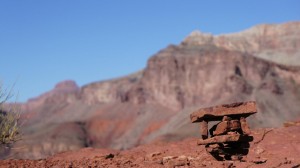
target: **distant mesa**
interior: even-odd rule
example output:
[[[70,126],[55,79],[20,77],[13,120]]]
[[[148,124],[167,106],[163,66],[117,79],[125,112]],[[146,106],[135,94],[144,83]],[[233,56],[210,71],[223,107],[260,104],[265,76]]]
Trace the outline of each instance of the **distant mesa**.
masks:
[[[80,89],[78,85],[77,85],[75,81],[71,80],[64,80],[66,81],[59,82],[59,83],[55,85],[55,90],[57,90],[65,92],[78,90]]]
[[[28,109],[32,109],[35,108],[39,106],[43,106],[44,103],[45,105],[45,101],[51,101],[64,99],[66,99],[61,97],[69,97],[65,94],[70,94],[79,92],[80,91],[80,87],[77,85],[75,81],[71,80],[66,80],[58,83],[57,83],[53,89],[38,96],[34,98],[29,99],[26,104],[23,105],[25,111],[31,111]]]

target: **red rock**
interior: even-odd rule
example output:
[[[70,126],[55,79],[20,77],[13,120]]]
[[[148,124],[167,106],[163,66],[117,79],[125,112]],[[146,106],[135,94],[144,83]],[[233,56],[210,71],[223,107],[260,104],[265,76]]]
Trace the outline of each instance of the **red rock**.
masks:
[[[227,116],[232,117],[230,116],[236,117],[234,116],[243,117],[247,117],[251,115],[257,113],[256,104],[254,101],[250,101],[248,102],[243,102],[228,104],[211,107],[205,108],[200,109],[194,112],[190,115],[192,122],[201,122],[202,120],[213,121],[220,121],[225,116]]]

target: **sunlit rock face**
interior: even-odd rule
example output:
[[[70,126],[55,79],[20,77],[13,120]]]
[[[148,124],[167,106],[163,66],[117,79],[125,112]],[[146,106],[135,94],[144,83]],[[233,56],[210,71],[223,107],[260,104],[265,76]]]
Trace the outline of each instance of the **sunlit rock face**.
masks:
[[[264,59],[273,61],[277,63],[289,65],[300,65],[300,26],[300,22],[289,22],[291,23],[279,24],[264,24],[256,26],[241,32],[214,36],[210,34],[204,33],[197,31],[191,33],[182,43],[182,45],[194,45],[198,46],[210,44],[225,49],[239,51],[251,54]]]

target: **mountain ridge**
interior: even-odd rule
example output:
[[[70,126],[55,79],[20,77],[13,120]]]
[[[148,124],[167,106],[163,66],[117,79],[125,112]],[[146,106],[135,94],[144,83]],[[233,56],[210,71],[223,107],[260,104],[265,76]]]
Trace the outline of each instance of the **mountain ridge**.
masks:
[[[300,29],[300,22],[289,22],[281,24],[262,24],[258,25],[237,33],[223,34],[214,36],[214,35],[207,33],[203,33],[199,31],[192,32],[190,35],[185,38],[181,45],[195,45],[212,44],[219,47],[231,50],[235,50],[245,52],[256,56],[264,59],[273,61],[277,63],[291,65],[300,65],[300,53],[299,49],[300,43],[299,44],[300,35],[298,30]]]

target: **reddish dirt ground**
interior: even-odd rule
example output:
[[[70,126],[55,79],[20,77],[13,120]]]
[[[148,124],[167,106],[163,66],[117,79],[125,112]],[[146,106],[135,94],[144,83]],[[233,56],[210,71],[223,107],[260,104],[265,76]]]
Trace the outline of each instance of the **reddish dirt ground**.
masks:
[[[197,146],[196,143],[197,139],[188,139],[178,142],[172,142],[168,143],[164,142],[158,142],[147,145],[140,146],[129,150],[120,151],[107,149],[101,149],[87,148],[76,151],[72,151],[61,153],[45,159],[37,160],[4,160],[0,161],[0,167],[246,167],[291,167],[295,168],[300,167],[300,126],[295,125],[287,127],[274,129],[261,129],[252,131],[255,140],[251,144],[249,154],[240,161],[217,161],[209,154],[205,150],[203,146]]]

